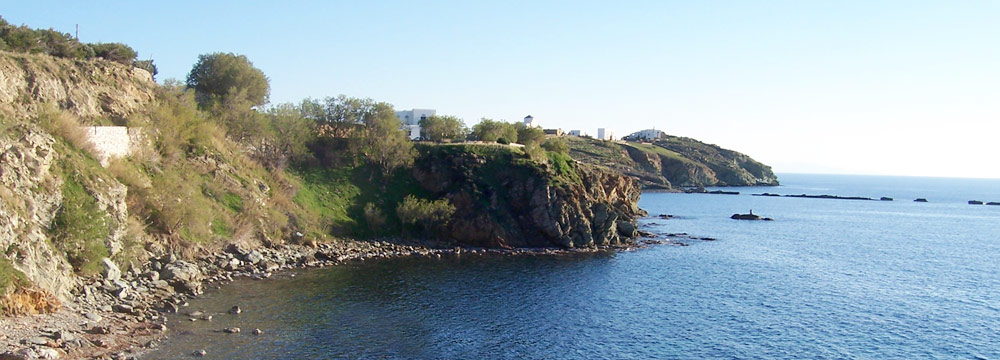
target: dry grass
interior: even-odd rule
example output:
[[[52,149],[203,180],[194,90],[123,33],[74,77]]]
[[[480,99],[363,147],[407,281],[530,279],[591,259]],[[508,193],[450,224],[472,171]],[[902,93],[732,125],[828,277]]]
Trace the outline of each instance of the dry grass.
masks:
[[[8,316],[27,315],[56,312],[61,308],[61,302],[54,296],[50,293],[44,290],[35,288],[19,288],[11,293],[0,298],[0,310],[2,310],[2,315]]]
[[[84,151],[93,157],[98,159],[99,155],[87,132],[87,127],[82,126],[78,117],[68,112],[55,109],[47,106],[36,114],[35,121],[50,133],[56,136],[64,139],[73,146]]]

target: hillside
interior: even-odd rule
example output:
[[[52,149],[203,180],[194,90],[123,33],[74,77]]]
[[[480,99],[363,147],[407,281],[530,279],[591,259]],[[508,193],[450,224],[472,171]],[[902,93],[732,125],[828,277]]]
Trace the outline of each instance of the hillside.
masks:
[[[667,136],[653,143],[600,141],[595,139],[567,136],[571,156],[581,162],[604,167],[638,179],[646,189],[670,189],[682,187],[727,186],[769,186],[778,185],[777,178],[768,166],[758,162],[746,155],[692,139],[673,136]]]
[[[179,84],[157,85],[143,69],[99,59],[81,60],[0,51],[0,220],[0,313],[52,312],[60,303],[102,298],[134,308],[148,308],[147,300],[156,291],[197,293],[199,275],[163,282],[158,276],[177,276],[165,266],[191,261],[209,269],[258,271],[269,268],[260,260],[233,266],[217,264],[210,259],[232,249],[245,261],[250,252],[276,253],[290,244],[304,248],[368,249],[367,240],[392,238],[438,246],[585,248],[628,244],[634,236],[640,185],[630,178],[584,164],[574,164],[565,154],[505,145],[414,145],[400,131],[391,105],[356,99],[347,100],[365,119],[338,124],[340,136],[323,133],[330,123],[320,124],[304,105],[281,104],[265,109],[256,108],[237,92],[210,96]],[[127,125],[129,156],[112,159],[103,165],[84,125]]]

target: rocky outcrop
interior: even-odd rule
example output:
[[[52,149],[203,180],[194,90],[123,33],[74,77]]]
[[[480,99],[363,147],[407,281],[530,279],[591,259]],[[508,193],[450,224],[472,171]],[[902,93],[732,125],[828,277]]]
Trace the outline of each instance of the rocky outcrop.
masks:
[[[53,147],[55,140],[52,136],[33,125],[19,125],[12,129],[8,129],[0,140],[0,220],[0,249],[4,249],[4,256],[35,285],[55,295],[62,300],[67,300],[76,284],[73,268],[62,252],[52,246],[49,231],[64,199],[61,189],[64,181],[60,172],[54,170],[60,156]],[[123,249],[128,214],[126,199],[127,187],[109,178],[94,181],[99,185],[88,188],[88,194],[93,197],[99,211],[109,219],[108,237],[102,242],[111,256]]]
[[[447,198],[456,208],[455,215],[446,227],[439,230],[440,235],[462,245],[506,248],[529,247],[551,247],[574,248],[623,245],[636,235],[635,218],[642,213],[637,204],[641,189],[636,179],[581,164],[571,164],[571,173],[558,174],[548,166],[516,158],[513,154],[484,155],[468,151],[436,151],[432,149],[416,160],[413,169],[413,175],[423,189],[438,197]]]
[[[575,137],[567,137],[573,158],[582,162],[616,171],[638,179],[645,189],[671,189],[677,187],[745,186],[778,185],[777,178],[768,166],[760,163],[743,154],[700,142],[693,139],[668,136],[652,144],[627,142],[614,142]]]
[[[665,139],[655,142],[654,145],[680,154],[685,158],[693,162],[702,164],[713,172],[717,180],[716,183],[700,184],[700,186],[767,186],[778,185],[778,181],[770,167],[756,161],[744,154],[688,138],[670,136],[666,136]]]
[[[129,116],[141,110],[154,99],[155,83],[148,71],[104,60],[69,60],[42,55],[20,54],[0,51],[0,113],[17,118],[22,118],[34,114],[43,107],[49,105],[66,110],[82,118],[108,118],[120,124]]]
[[[48,244],[48,229],[62,201],[62,195],[60,191],[61,179],[53,175],[51,171],[56,155],[52,146],[55,141],[51,136],[32,127],[23,126],[8,132],[0,140],[0,247],[16,269],[22,272],[36,285],[65,299],[74,285],[73,269],[66,259]]]

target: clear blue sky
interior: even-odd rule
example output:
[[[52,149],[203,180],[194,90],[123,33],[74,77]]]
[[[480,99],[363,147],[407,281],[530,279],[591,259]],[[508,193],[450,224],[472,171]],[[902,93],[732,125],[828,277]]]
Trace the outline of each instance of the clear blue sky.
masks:
[[[496,4],[474,1],[351,1],[286,1],[280,2],[230,1],[4,1],[0,14],[12,23],[72,32],[77,23],[84,42],[124,42],[134,47],[143,59],[152,56],[161,71],[157,79],[184,78],[199,54],[219,51],[245,54],[271,78],[272,104],[342,94],[391,102],[397,109],[428,108],[463,118],[470,126],[483,117],[515,121],[530,113],[544,126],[596,133],[597,127],[609,127],[618,135],[653,127],[744,152],[782,172],[811,172],[1000,178],[996,157],[1000,118],[1000,1],[518,1]]]

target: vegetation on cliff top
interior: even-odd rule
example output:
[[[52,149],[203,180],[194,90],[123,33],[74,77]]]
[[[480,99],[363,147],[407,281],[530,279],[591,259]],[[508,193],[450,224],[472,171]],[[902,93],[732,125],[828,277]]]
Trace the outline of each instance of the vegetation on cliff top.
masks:
[[[661,139],[651,142],[624,142],[604,141],[581,137],[567,137],[571,156],[582,162],[605,167],[640,179],[644,187],[654,189],[669,189],[677,187],[735,186],[778,185],[777,178],[768,166],[758,162],[743,154],[713,145],[703,143],[693,139],[666,135]]]
[[[98,43],[94,44],[82,43],[70,34],[56,31],[52,29],[33,29],[26,26],[13,26],[0,16],[0,50],[23,53],[36,54],[43,54],[68,59],[83,60],[99,58],[144,69],[154,76],[158,73],[156,67],[152,60],[136,60],[138,53],[129,46],[121,43]]]

